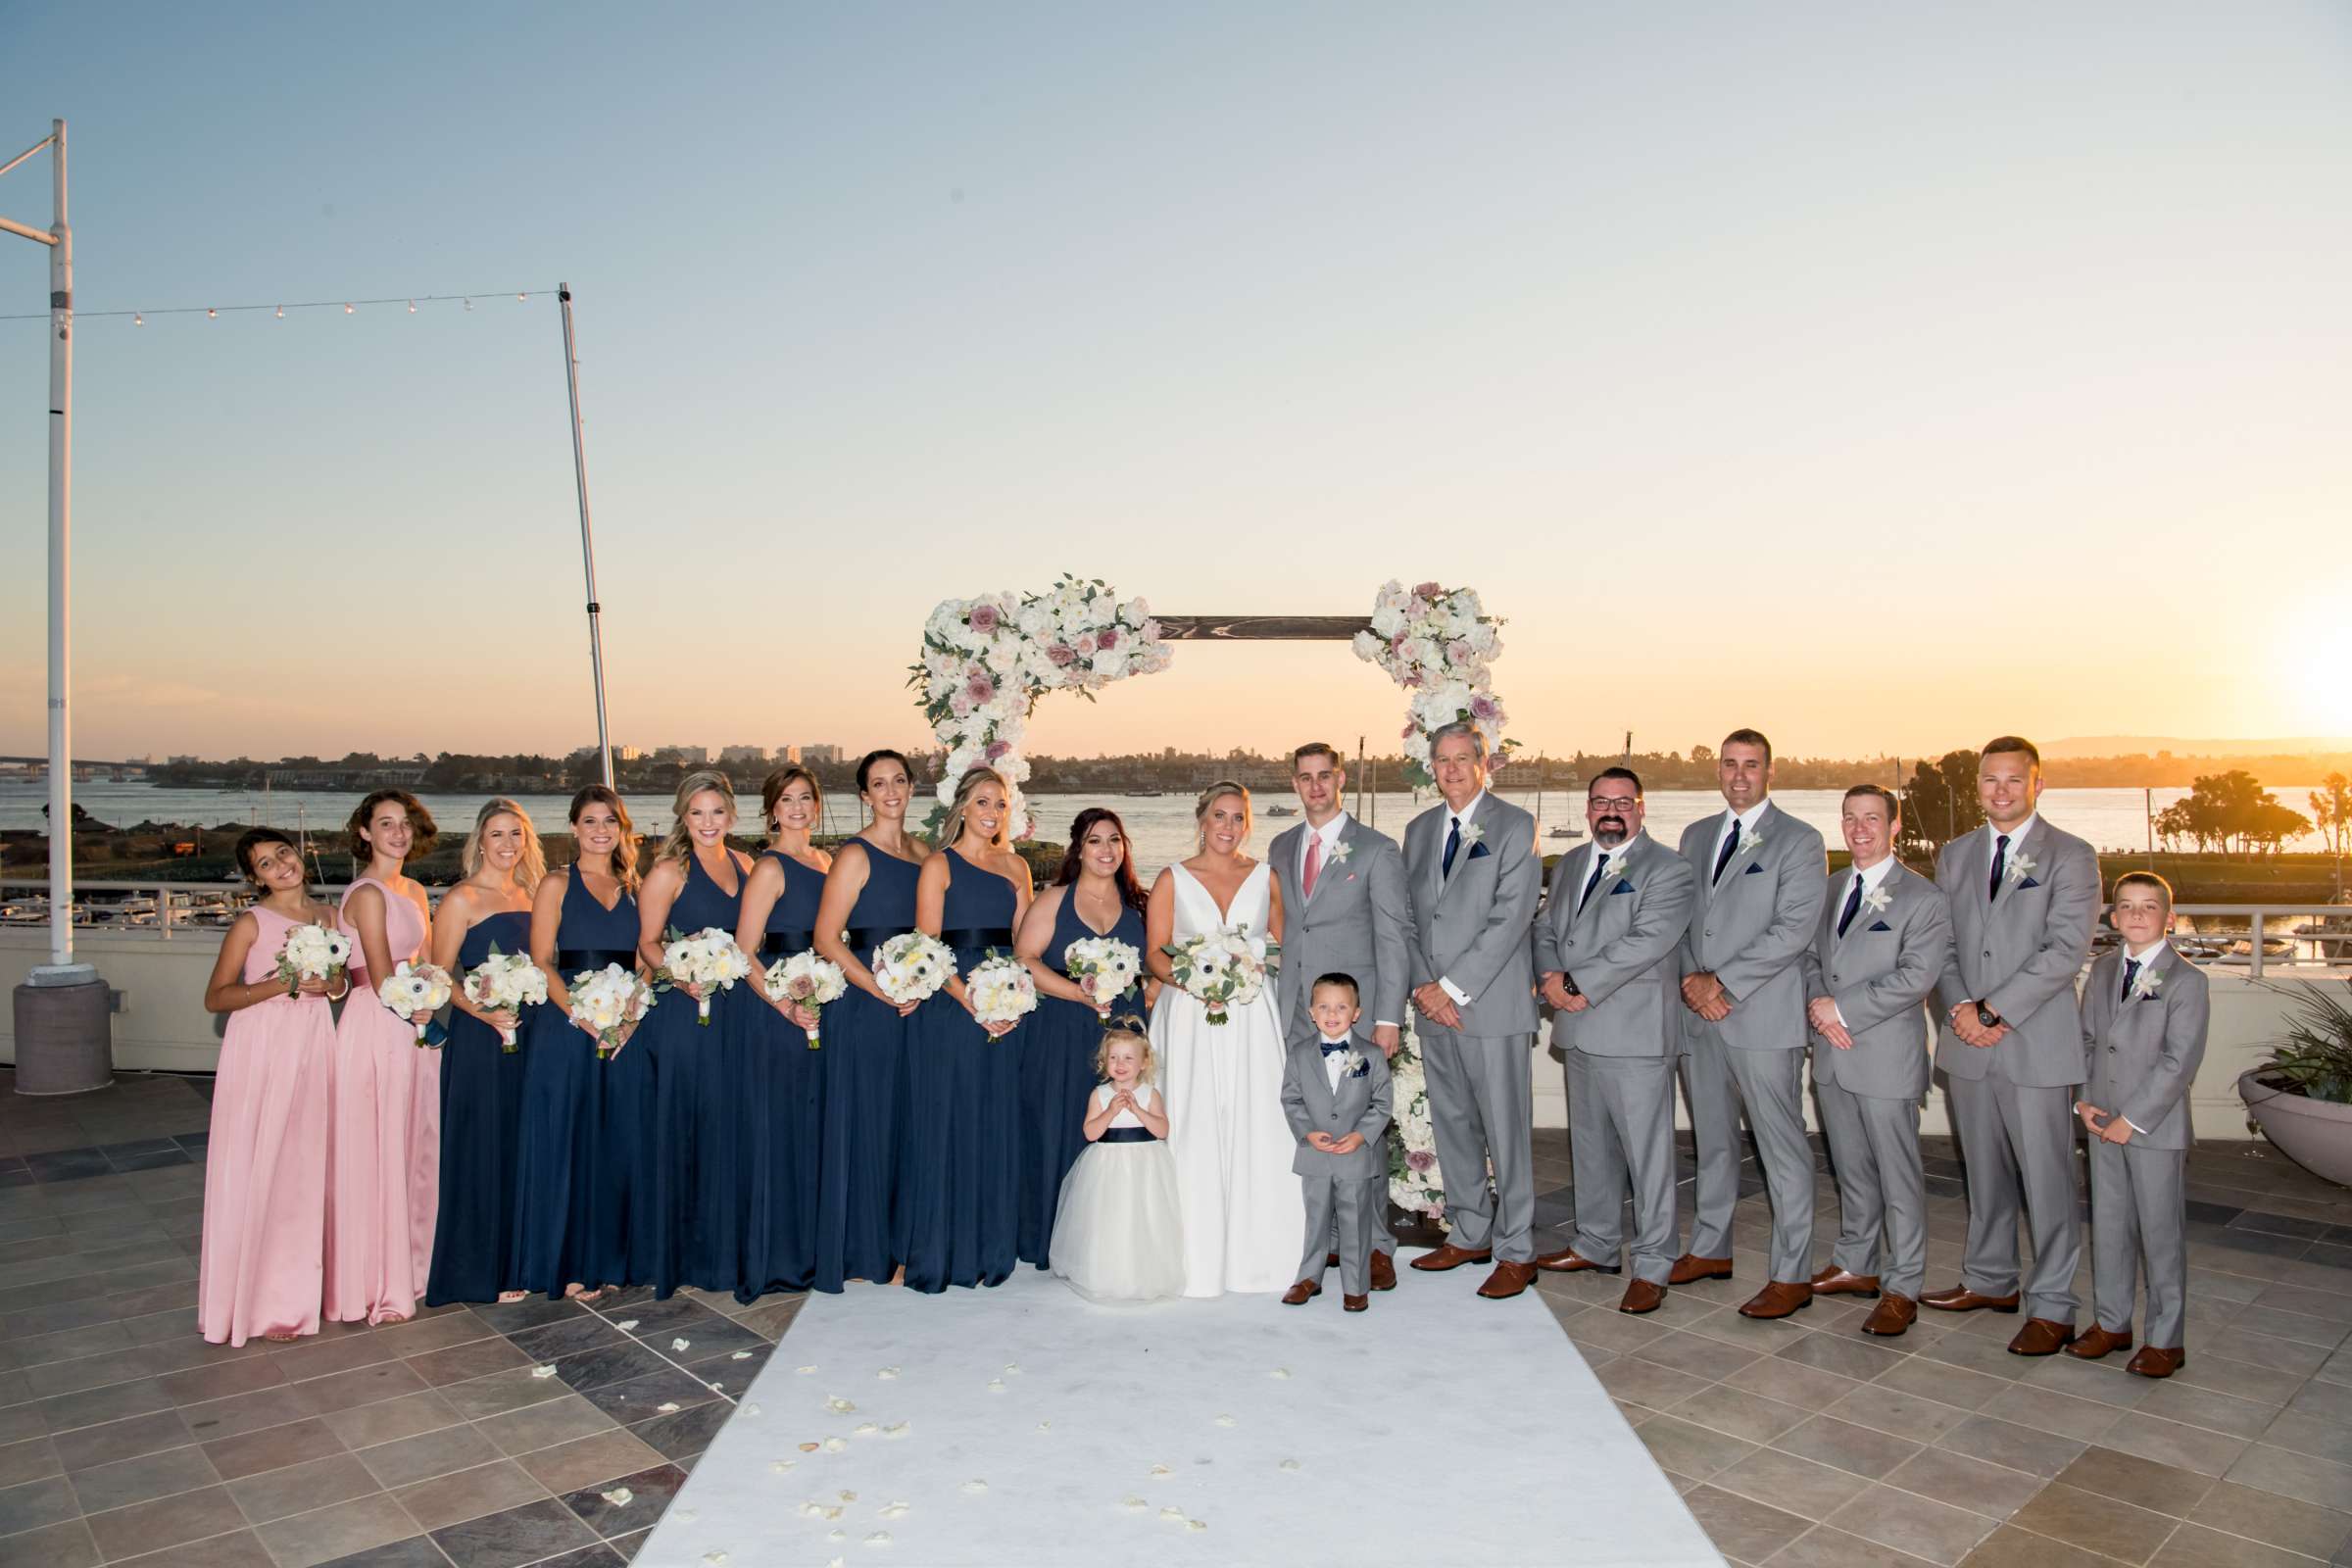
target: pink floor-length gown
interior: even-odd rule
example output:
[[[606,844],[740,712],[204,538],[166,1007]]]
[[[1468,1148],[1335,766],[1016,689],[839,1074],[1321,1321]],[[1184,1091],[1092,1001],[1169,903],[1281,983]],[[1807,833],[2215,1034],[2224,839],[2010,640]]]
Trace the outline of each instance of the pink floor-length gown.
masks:
[[[208,1141],[198,1303],[200,1331],[207,1342],[240,1347],[255,1335],[316,1335],[319,1330],[331,1069],[336,1031],[327,1000],[280,995],[229,1014],[218,1064]],[[288,932],[296,922],[257,905],[258,933],[241,976],[250,985],[272,979]]]
[[[326,1217],[324,1312],[332,1320],[376,1322],[414,1315],[428,1274],[438,1199],[440,1053],[418,1047],[414,1026],[377,1004],[369,976],[356,967],[338,1025],[332,1084],[332,1178]],[[387,945],[392,961],[420,960],[426,932],[415,905],[374,878],[362,878],[344,893],[343,911],[360,886],[376,886],[385,898]],[[357,931],[345,911],[338,918],[358,946]]]

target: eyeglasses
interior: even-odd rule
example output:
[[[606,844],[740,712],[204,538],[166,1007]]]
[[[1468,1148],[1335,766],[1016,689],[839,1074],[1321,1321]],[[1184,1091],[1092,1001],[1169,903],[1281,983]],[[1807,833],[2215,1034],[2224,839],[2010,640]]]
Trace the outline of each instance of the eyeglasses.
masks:
[[[1589,798],[1589,808],[1608,812],[1623,812],[1633,808],[1641,804],[1641,797],[1627,797],[1623,798]]]

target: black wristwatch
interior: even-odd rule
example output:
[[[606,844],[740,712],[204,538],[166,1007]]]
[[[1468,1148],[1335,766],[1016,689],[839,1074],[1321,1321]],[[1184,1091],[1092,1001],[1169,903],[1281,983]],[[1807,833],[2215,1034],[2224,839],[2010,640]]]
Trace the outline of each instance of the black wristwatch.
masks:
[[[1988,1029],[1999,1027],[2003,1021],[1999,1014],[1983,1002],[1979,1002],[1976,1005],[1977,1018],[1982,1027]]]

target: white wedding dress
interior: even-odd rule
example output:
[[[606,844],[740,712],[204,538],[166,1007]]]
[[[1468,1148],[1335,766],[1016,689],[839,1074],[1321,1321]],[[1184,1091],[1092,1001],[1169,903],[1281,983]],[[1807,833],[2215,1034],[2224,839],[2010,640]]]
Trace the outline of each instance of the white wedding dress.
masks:
[[[1295,1282],[1305,1246],[1302,1181],[1293,1170],[1296,1144],[1280,1104],[1286,1049],[1272,984],[1253,1003],[1229,1006],[1226,1023],[1211,1025],[1202,1003],[1171,984],[1162,988],[1150,1029],[1165,1102],[1183,1235],[1185,1296],[1214,1297],[1227,1292],[1279,1293]],[[1248,876],[1224,915],[1203,884],[1181,865],[1172,866],[1176,939],[1245,925],[1251,936],[1264,937],[1271,916],[1268,867],[1262,860]]]

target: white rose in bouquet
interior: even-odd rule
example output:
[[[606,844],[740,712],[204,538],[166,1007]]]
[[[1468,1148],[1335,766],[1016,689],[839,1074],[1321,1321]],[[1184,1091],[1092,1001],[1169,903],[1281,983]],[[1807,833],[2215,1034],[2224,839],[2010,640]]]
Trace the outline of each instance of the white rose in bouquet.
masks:
[[[908,932],[890,939],[874,951],[869,966],[877,985],[891,1001],[900,1004],[923,1001],[937,993],[954,971],[954,953],[937,939],[920,932]]]
[[[450,1001],[454,989],[450,974],[436,965],[402,960],[391,975],[376,983],[377,998],[387,1009],[414,1025],[418,1047],[426,1046],[431,1016]]]
[[[463,985],[465,997],[478,1008],[488,1011],[514,1010],[525,1004],[547,1002],[548,994],[544,972],[524,954],[503,955],[494,943],[485,961],[466,973]],[[518,1049],[515,1028],[504,1025],[500,1029],[502,1051],[511,1054]]]
[[[341,931],[322,924],[311,923],[291,927],[275,963],[277,978],[292,992],[304,980],[331,981],[344,971],[351,954],[351,938]]]
[[[795,1004],[814,1013],[846,993],[846,977],[839,966],[810,950],[782,957],[763,972],[763,987],[770,1002]],[[820,1048],[820,1027],[806,1030],[809,1050]]]
[[[1114,937],[1091,937],[1071,942],[1063,952],[1064,968],[1088,995],[1099,1014],[1107,1017],[1110,1004],[1138,982],[1143,970],[1142,956],[1135,947]]]
[[[597,1036],[599,1060],[609,1060],[623,1045],[622,1031],[641,1020],[654,1004],[655,992],[634,970],[615,963],[594,971],[585,971],[571,977],[568,985],[569,1016]]]
[[[985,1025],[1016,1023],[1036,1007],[1037,996],[1033,977],[1021,961],[992,952],[965,976],[966,994],[975,1019]]]

